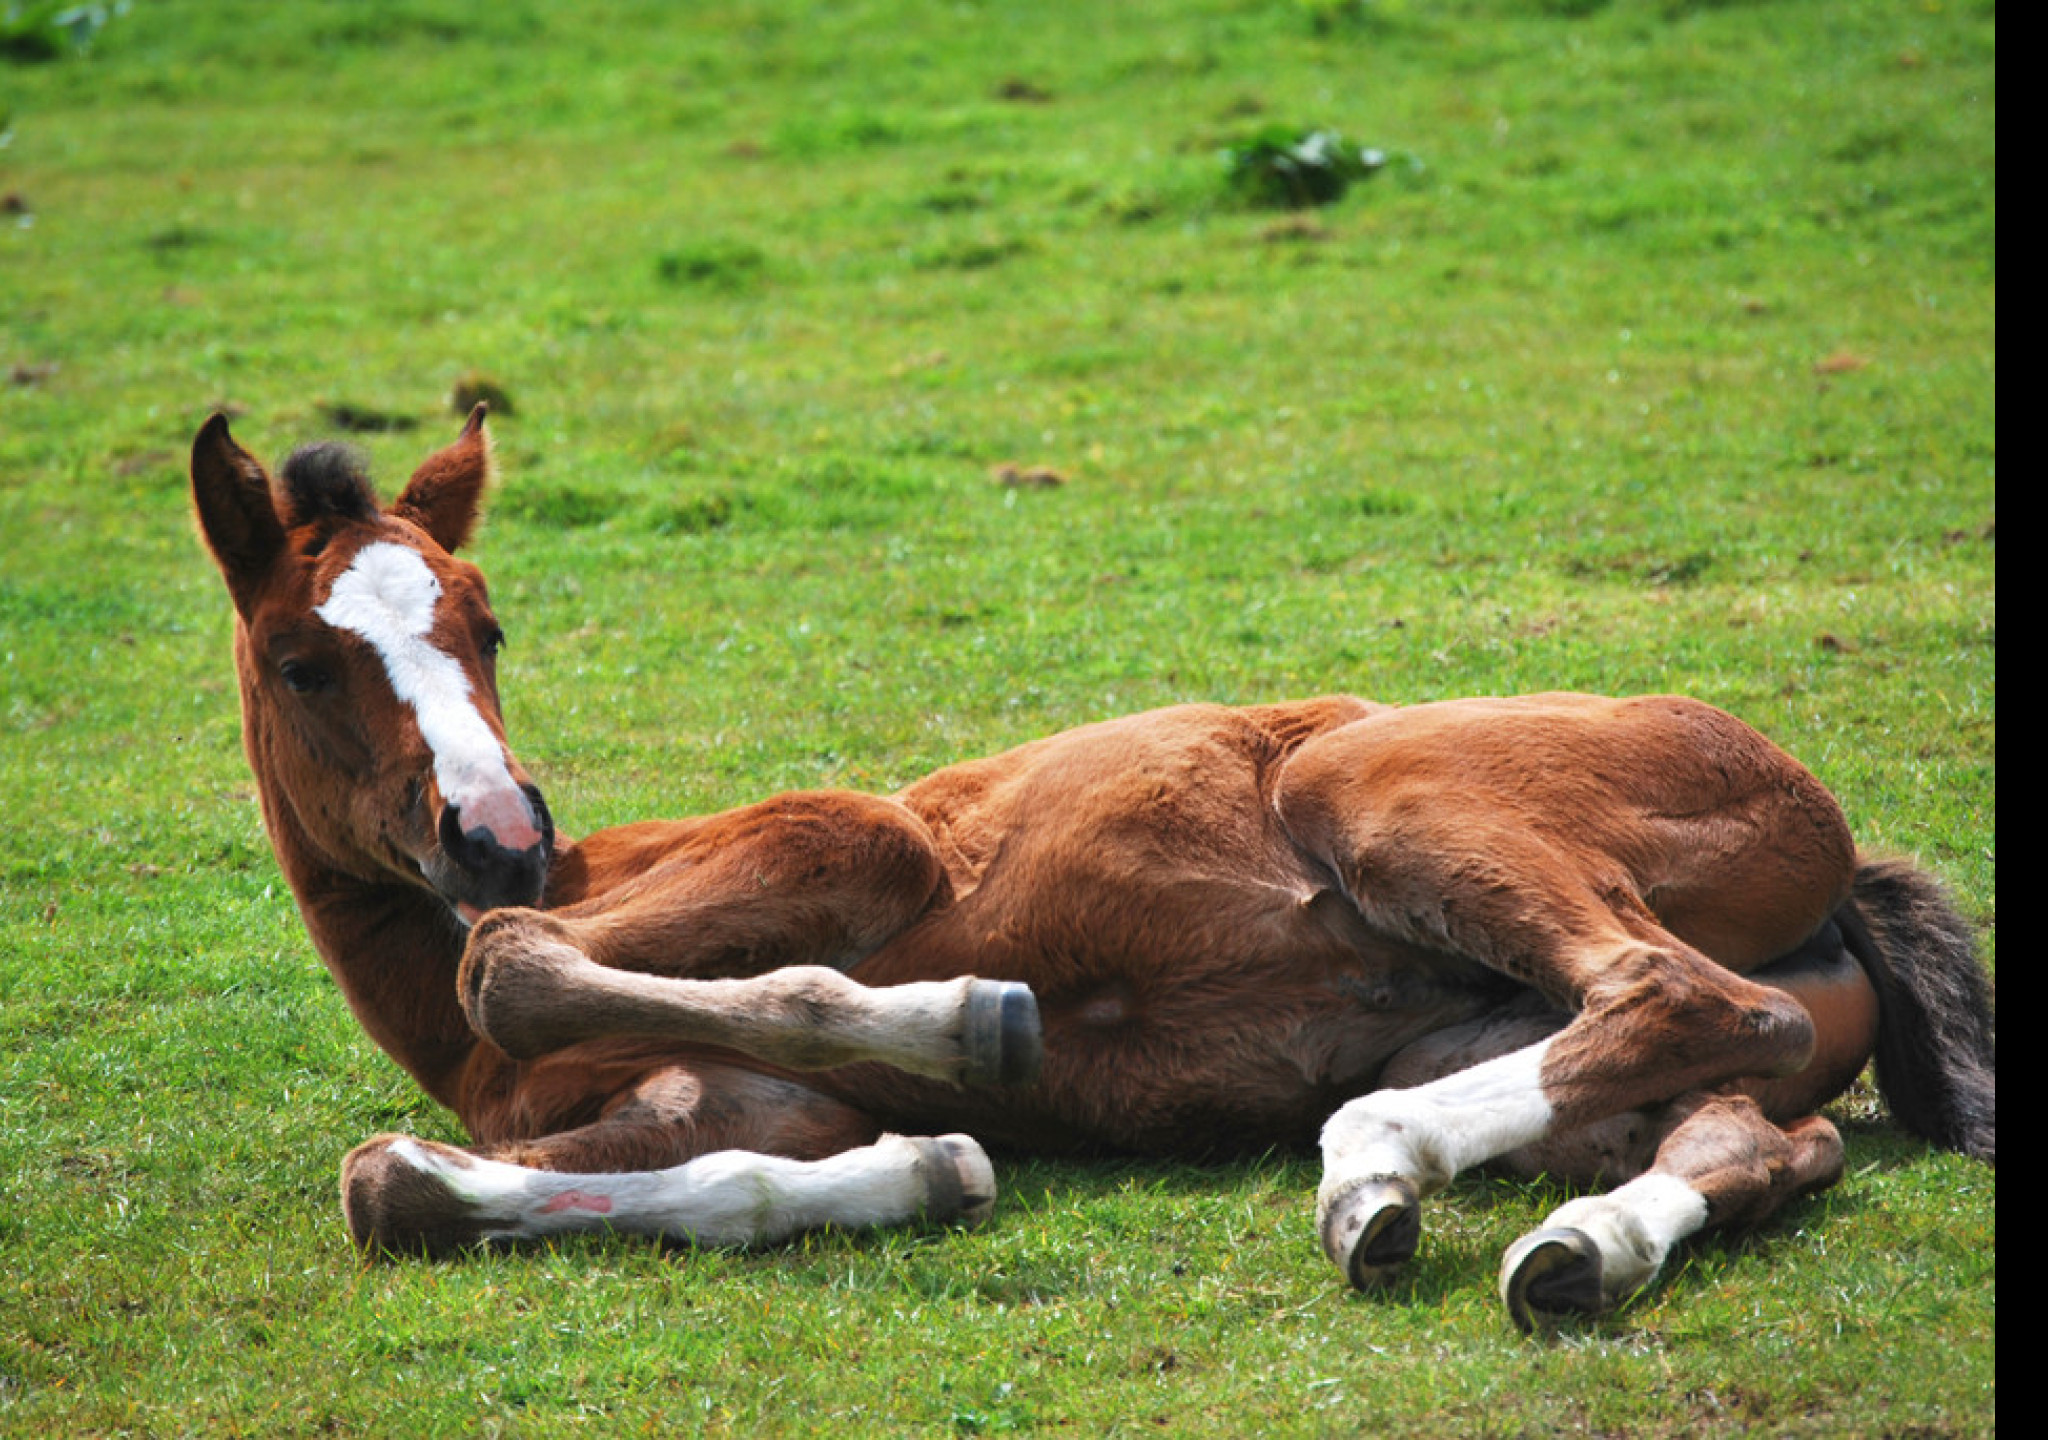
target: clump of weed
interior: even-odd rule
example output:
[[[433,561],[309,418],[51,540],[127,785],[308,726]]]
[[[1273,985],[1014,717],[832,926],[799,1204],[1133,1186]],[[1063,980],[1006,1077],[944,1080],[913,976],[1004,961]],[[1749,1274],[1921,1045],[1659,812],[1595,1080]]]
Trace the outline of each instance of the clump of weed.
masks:
[[[1402,490],[1369,487],[1356,497],[1357,513],[1369,518],[1402,516],[1414,513],[1419,507],[1415,496]]]
[[[515,413],[509,391],[496,380],[480,371],[472,370],[464,373],[455,383],[450,393],[450,407],[457,415],[468,415],[478,403],[487,403],[493,417],[507,417]]]
[[[647,528],[657,535],[698,535],[725,528],[734,519],[735,505],[732,496],[719,492],[683,497],[655,508],[647,517]]]
[[[559,483],[550,485],[529,482],[508,490],[499,501],[498,513],[553,529],[587,528],[601,524],[620,511],[624,502],[616,493],[587,486]]]
[[[1621,554],[1583,554],[1567,556],[1562,566],[1566,574],[1585,579],[1615,579],[1662,589],[1690,586],[1705,577],[1716,565],[1716,556],[1710,551],[1696,550],[1675,556],[1650,554],[1634,551]]]
[[[1313,32],[1320,35],[1327,35],[1346,28],[1362,25],[1369,13],[1369,7],[1365,0],[1299,0],[1300,7],[1305,15]]]
[[[1000,237],[981,236],[961,238],[918,250],[912,257],[912,263],[917,269],[970,271],[995,267],[1015,258],[1032,253],[1034,246],[1029,239],[1014,236]]]
[[[209,244],[214,238],[211,233],[201,227],[180,223],[175,224],[152,233],[143,241],[144,247],[159,254],[167,254],[198,248]]]
[[[998,484],[1009,489],[1048,489],[1057,488],[1066,484],[1066,476],[1061,472],[1046,465],[1021,465],[1015,462],[1004,462],[992,468],[989,475]]]
[[[808,110],[795,115],[775,128],[768,148],[786,158],[816,160],[829,156],[862,152],[892,146],[910,139],[930,120],[920,121],[907,114],[860,108],[844,108],[821,113]]]
[[[819,531],[871,530],[902,525],[906,517],[926,515],[937,500],[940,490],[931,469],[896,458],[851,452],[827,451],[778,468],[779,473],[745,492],[742,500],[751,520],[780,529]]]
[[[669,284],[733,292],[749,288],[758,282],[766,271],[767,257],[760,249],[744,242],[705,239],[662,254],[656,261],[656,272],[660,279]]]
[[[78,4],[68,0],[28,0],[24,3],[10,3],[0,10],[0,58],[26,63],[56,60],[67,52],[84,53],[108,22],[128,9],[127,0],[114,4]]]
[[[1335,130],[1320,127],[1301,130],[1283,125],[1269,126],[1224,152],[1229,189],[1242,201],[1256,207],[1302,209],[1330,204],[1343,196],[1353,183],[1369,179],[1387,166],[1390,156],[1380,148],[1352,146]]]
[[[994,93],[996,98],[1012,103],[1031,104],[1048,104],[1053,102],[1055,95],[1051,90],[1030,80],[1019,77],[1011,77],[1000,83]]]
[[[347,433],[367,434],[382,433],[403,433],[414,429],[420,424],[416,417],[344,400],[319,402],[317,410],[328,427]]]

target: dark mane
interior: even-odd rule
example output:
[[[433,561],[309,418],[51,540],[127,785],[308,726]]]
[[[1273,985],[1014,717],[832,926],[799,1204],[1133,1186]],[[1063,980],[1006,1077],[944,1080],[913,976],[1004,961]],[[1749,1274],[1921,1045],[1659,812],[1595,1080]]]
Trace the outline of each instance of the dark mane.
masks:
[[[280,479],[288,526],[297,527],[325,518],[361,520],[374,518],[381,508],[368,476],[366,457],[354,447],[334,440],[307,444],[294,450],[284,463]]]

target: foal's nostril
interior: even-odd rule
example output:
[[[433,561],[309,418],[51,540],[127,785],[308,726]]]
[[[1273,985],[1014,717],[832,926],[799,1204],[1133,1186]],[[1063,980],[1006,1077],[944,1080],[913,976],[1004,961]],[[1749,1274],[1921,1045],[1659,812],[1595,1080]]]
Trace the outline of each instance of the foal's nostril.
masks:
[[[452,803],[443,806],[437,827],[439,844],[447,856],[465,869],[472,867],[471,857],[476,848],[461,824],[459,807]]]
[[[543,859],[553,854],[555,833],[550,811],[542,793],[537,786],[529,783],[519,787],[532,807],[535,828],[541,836],[538,849]]]

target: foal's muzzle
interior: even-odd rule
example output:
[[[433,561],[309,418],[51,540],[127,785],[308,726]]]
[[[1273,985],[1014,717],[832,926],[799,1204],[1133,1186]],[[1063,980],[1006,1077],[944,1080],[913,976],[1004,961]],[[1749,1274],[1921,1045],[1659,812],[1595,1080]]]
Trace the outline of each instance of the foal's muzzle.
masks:
[[[437,826],[438,850],[425,867],[426,878],[468,920],[478,913],[503,906],[532,906],[540,901],[554,844],[554,828],[545,800],[536,786],[520,785],[516,800],[507,799],[487,808],[473,807],[470,818],[453,802],[442,806]]]

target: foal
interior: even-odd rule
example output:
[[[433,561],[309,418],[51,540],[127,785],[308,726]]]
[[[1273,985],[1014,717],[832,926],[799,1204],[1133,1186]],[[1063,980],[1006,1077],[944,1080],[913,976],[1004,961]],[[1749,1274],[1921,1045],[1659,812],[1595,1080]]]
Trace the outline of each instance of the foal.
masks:
[[[1837,803],[1799,764],[1730,716],[1688,699],[1545,695],[1394,707],[1342,696],[1257,707],[1184,706],[1087,726],[935,773],[889,797],[804,791],[712,816],[564,836],[504,736],[495,664],[502,636],[481,573],[462,558],[492,466],[481,405],[452,445],[428,459],[387,509],[346,450],[302,448],[274,480],[215,416],[196,437],[191,472],[201,528],[234,602],[245,743],[273,846],[316,946],[369,1035],[467,1126],[474,1149],[384,1135],[343,1162],[344,1211],[358,1243],[375,1250],[424,1250],[603,1226],[716,1244],[768,1242],[809,1227],[987,1215],[996,1189],[982,1141],[1028,1150],[1201,1154],[1322,1139],[1319,1235],[1331,1259],[1360,1287],[1392,1275],[1419,1244],[1422,1200],[1482,1161],[1616,1189],[1567,1204],[1506,1254],[1500,1288],[1515,1321],[1607,1309],[1653,1278],[1673,1244],[1708,1225],[1751,1222],[1842,1172],[1841,1139],[1816,1110],[1853,1081],[1875,1049],[1893,1112],[1919,1135],[1993,1159],[1996,1049],[1988,992],[1964,925],[1919,871],[1859,858]]]

